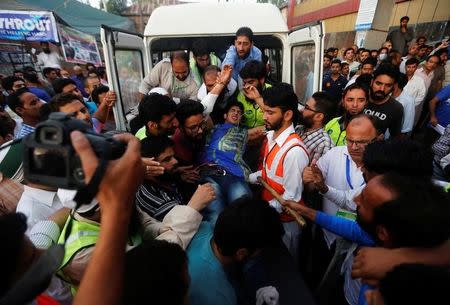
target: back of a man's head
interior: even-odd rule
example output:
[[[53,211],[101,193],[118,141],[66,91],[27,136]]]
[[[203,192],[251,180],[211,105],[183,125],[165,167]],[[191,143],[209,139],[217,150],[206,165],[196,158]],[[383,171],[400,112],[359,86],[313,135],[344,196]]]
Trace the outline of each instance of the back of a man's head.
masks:
[[[277,212],[265,201],[246,198],[242,198],[229,205],[218,217],[214,230],[214,241],[222,255],[227,256],[232,256],[240,249],[247,249],[249,256],[256,251],[268,247],[280,245],[283,228]]]
[[[404,264],[396,267],[391,271],[387,273],[385,277],[379,282],[379,290],[385,305],[393,305],[404,304],[413,305],[436,304],[444,304],[446,299],[448,299],[448,289],[450,281],[450,271],[448,268],[433,266],[418,264]]]
[[[420,178],[402,175],[394,172],[390,172],[380,176],[380,183],[387,189],[395,195],[394,199],[374,209],[374,226],[383,226],[388,233],[390,246],[395,248],[400,247],[434,247],[439,245],[450,238],[450,202],[448,194],[440,187],[433,184],[430,179]]]
[[[124,290],[122,304],[133,305],[140,305],[149,303],[150,299],[152,304],[179,305],[183,305],[188,292],[189,285],[186,254],[179,245],[162,240],[147,241],[127,252],[125,263]]]
[[[266,75],[266,69],[265,65],[261,62],[257,60],[252,60],[248,62],[244,66],[239,73],[240,77],[243,79],[250,79],[248,78],[255,79],[261,79],[265,77]]]
[[[404,175],[422,177],[431,177],[433,170],[432,164],[433,160],[433,156],[431,150],[422,145],[418,142],[408,139],[390,139],[386,141],[376,141],[368,144],[364,152],[363,160],[364,168],[368,171],[378,174],[382,174],[393,171]]]
[[[147,125],[148,122],[153,122],[158,123],[162,120],[163,116],[172,114],[176,112],[176,104],[170,97],[156,93],[151,93],[153,94],[146,95],[140,103],[139,106],[139,119],[142,126]]]
[[[192,116],[196,115],[203,114],[204,110],[204,107],[200,102],[188,99],[182,99],[176,108],[176,117],[178,121],[181,126],[184,126],[187,119]]]

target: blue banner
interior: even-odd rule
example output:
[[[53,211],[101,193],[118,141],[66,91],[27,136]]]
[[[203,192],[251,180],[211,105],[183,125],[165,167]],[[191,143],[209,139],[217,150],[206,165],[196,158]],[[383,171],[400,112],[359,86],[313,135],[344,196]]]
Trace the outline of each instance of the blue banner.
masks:
[[[56,24],[53,14],[51,12],[39,11],[22,11],[0,10],[0,39],[11,40],[42,41],[59,42]]]

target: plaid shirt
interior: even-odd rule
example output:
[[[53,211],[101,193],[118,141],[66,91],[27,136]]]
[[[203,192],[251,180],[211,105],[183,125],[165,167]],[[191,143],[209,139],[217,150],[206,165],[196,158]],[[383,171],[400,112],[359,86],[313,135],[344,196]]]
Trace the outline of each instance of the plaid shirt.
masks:
[[[33,133],[35,130],[35,128],[31,126],[24,123],[23,123],[19,132],[17,136],[16,137],[17,139],[22,138],[28,135],[29,134]]]
[[[296,132],[301,138],[309,152],[310,156],[310,160],[314,159],[318,160],[321,157],[334,146],[333,142],[325,130],[321,128],[310,131],[307,132],[304,126],[299,125],[295,128]]]

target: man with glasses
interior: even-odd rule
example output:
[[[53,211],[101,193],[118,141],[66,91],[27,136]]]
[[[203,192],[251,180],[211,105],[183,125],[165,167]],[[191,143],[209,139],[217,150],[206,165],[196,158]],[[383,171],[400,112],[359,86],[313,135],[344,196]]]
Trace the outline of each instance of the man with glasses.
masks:
[[[296,132],[300,136],[308,150],[311,158],[317,160],[334,146],[332,140],[324,129],[325,123],[333,116],[335,109],[333,101],[330,95],[324,92],[315,92],[312,96],[306,103],[303,110],[300,112],[299,124],[296,128]]]
[[[334,215],[342,217],[355,219],[356,206],[352,201],[340,200],[336,194],[341,192],[360,189],[365,183],[362,171],[363,161],[363,156],[366,146],[370,143],[382,137],[376,127],[377,122],[375,118],[364,114],[360,114],[353,117],[349,122],[346,128],[346,145],[334,147],[318,160],[317,164],[313,161],[303,172],[303,183],[310,185],[324,196],[323,201],[323,212],[330,215]],[[314,256],[319,258],[317,264],[318,268],[329,264],[333,256],[337,256],[333,260],[334,264],[332,269],[328,265],[328,270],[340,270],[339,266],[345,257],[341,255],[346,253],[350,246],[350,244],[342,239],[337,239],[336,235],[326,230],[323,230],[323,236],[317,236],[320,246]],[[339,275],[328,274],[327,281],[332,279]],[[323,295],[328,295],[333,292],[320,290]],[[327,288],[326,284],[318,289]],[[326,270],[317,271],[320,273]]]
[[[196,100],[198,90],[198,86],[190,70],[189,63],[189,54],[184,51],[176,51],[171,53],[170,59],[164,59],[154,66],[150,73],[142,81],[139,88],[139,92],[141,93],[141,97],[147,94],[152,88],[161,87],[167,90],[172,98],[183,99],[189,99]]]

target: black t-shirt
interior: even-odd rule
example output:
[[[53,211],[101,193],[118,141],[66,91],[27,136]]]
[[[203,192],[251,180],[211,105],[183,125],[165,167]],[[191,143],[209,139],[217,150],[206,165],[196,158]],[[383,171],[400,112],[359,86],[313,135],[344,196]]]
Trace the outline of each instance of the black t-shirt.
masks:
[[[383,134],[384,134],[388,128],[391,138],[401,134],[401,130],[403,118],[403,106],[397,101],[391,97],[390,97],[388,101],[380,105],[372,103],[369,103],[364,112],[369,115],[375,116],[378,120],[378,126]]]

